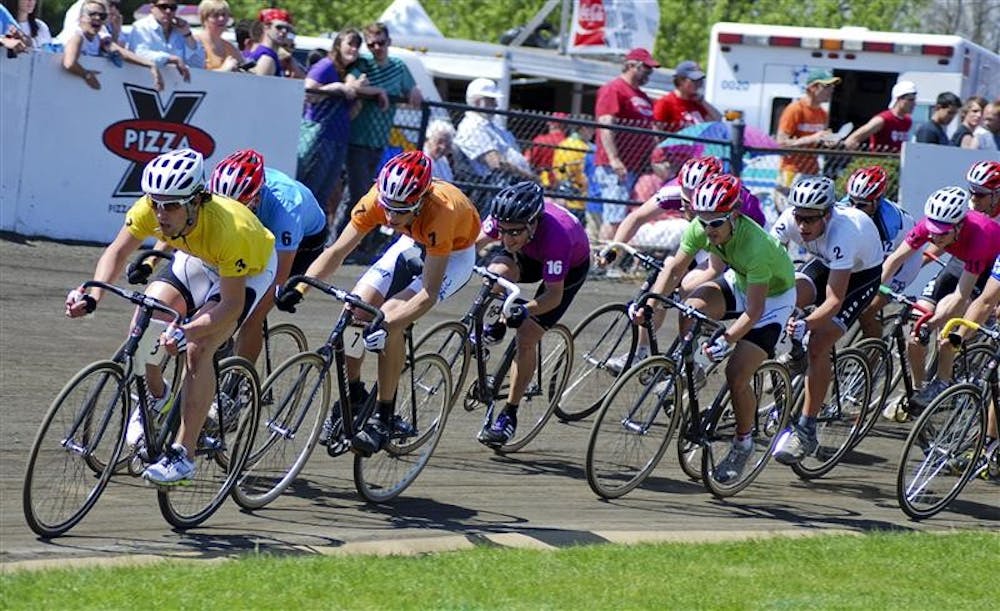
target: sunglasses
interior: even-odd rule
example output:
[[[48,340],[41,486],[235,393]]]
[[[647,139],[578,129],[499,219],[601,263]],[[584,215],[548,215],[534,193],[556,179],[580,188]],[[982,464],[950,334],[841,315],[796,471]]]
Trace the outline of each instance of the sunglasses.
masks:
[[[970,187],[969,191],[971,196],[979,196],[977,197],[987,196],[992,194],[990,191],[975,187]]]
[[[154,4],[153,6],[158,9],[162,11],[176,11],[178,7],[178,4]]]
[[[812,224],[823,218],[825,216],[824,214],[816,215],[810,215],[804,216],[793,212],[793,217],[796,223],[806,225]]]
[[[507,229],[500,227],[496,228],[501,236],[518,237],[525,233],[528,229],[527,226],[522,226],[524,227]]]
[[[195,196],[193,195],[186,198],[176,199],[158,199],[154,196],[150,195],[150,205],[155,210],[170,213],[177,210],[191,202]]]
[[[725,223],[729,221],[732,215],[728,214],[724,216],[712,219],[705,219],[699,216],[695,217],[703,228],[708,228],[717,229],[722,227]]]
[[[932,240],[936,238],[943,238],[947,236],[952,233],[955,228],[955,224],[948,225],[948,230],[942,233],[929,232],[929,238]],[[940,225],[945,225],[942,223],[937,223]]]
[[[400,215],[406,215],[415,212],[419,207],[421,203],[411,206],[406,206],[390,205],[387,201],[380,199],[379,204],[385,211],[387,214]],[[400,202],[391,202],[395,204]]]
[[[867,207],[874,204],[873,202],[858,198],[850,197],[850,201],[853,206],[860,208]]]
[[[388,39],[379,39],[381,40],[366,41],[366,45],[371,48],[380,47],[384,47],[388,45]]]
[[[90,18],[95,18],[103,21],[108,18],[108,13],[104,12],[92,11],[88,11],[86,15]]]

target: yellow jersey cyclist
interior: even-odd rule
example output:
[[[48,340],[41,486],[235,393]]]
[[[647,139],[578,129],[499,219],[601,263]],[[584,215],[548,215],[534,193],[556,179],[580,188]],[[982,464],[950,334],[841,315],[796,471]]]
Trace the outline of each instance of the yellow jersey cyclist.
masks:
[[[714,319],[735,320],[723,334],[701,346],[704,354],[717,363],[731,354],[724,374],[730,387],[737,422],[731,449],[713,474],[716,479],[724,483],[739,478],[754,454],[752,435],[757,406],[750,382],[756,370],[765,359],[772,357],[784,325],[793,311],[796,296],[793,264],[786,250],[754,220],[740,212],[741,183],[732,175],[717,175],[698,185],[688,206],[694,218],[685,229],[677,255],[668,259],[651,290],[661,294],[670,294],[680,283],[697,253],[706,251],[729,266],[723,274],[693,290],[685,301]],[[630,313],[635,319],[647,315],[646,308],[632,304]],[[679,333],[684,333],[691,323],[690,319],[682,319]]]
[[[557,323],[565,313],[585,281],[590,267],[590,244],[585,229],[570,211],[553,203],[546,203],[541,187],[534,182],[524,181],[499,191],[491,201],[490,213],[483,223],[479,244],[500,239],[502,249],[489,263],[489,270],[517,283],[541,283],[535,296],[525,303],[516,305],[510,316],[484,330],[484,337],[499,342],[508,326],[517,329],[516,354],[510,372],[510,390],[505,407],[492,423],[486,423],[476,438],[486,446],[496,447],[506,444],[516,433],[518,407],[533,375],[538,349],[538,343],[545,331]]]
[[[212,192],[239,201],[247,206],[274,235],[277,258],[275,285],[280,287],[291,275],[302,274],[324,249],[329,235],[325,213],[310,190],[302,183],[275,169],[264,166],[263,155],[252,149],[236,150],[217,164],[208,183]],[[235,353],[255,363],[263,344],[263,323],[273,304],[274,292],[269,290],[245,322],[239,334],[235,349]]]
[[[817,448],[816,425],[833,374],[830,352],[834,344],[858,318],[876,295],[882,274],[883,246],[877,227],[868,215],[859,209],[837,206],[833,181],[827,177],[805,176],[794,182],[788,197],[790,207],[782,212],[771,231],[780,243],[801,245],[813,258],[796,274],[797,306],[815,305],[816,309],[806,317],[792,316],[785,327],[794,347],[801,352],[805,335],[809,333],[804,404],[800,419],[778,442],[774,455],[775,459],[786,465],[798,463]],[[793,368],[804,360],[792,361]]]
[[[144,470],[143,478],[158,485],[186,484],[195,473],[193,458],[197,440],[215,395],[214,353],[235,331],[272,284],[276,266],[273,235],[240,203],[205,191],[204,159],[198,151],[179,149],[156,157],[144,167],[141,183],[145,195],[135,202],[126,215],[124,226],[99,258],[93,279],[112,283],[121,273],[130,254],[151,237],[177,250],[171,265],[146,289],[146,294],[161,300],[187,317],[185,324],[168,327],[159,340],[170,354],[184,352],[186,363],[181,421],[176,440],[164,457]],[[99,288],[87,293],[78,288],[68,294],[65,314],[73,319],[94,311],[103,294]],[[169,394],[159,376],[148,375],[155,408],[162,406]],[[147,364],[147,373],[157,369]]]
[[[402,424],[395,416],[395,396],[405,357],[404,330],[439,302],[459,291],[470,278],[475,261],[475,241],[480,231],[480,216],[472,203],[455,185],[431,178],[431,159],[421,151],[409,151],[393,157],[382,168],[372,189],[355,204],[343,233],[308,268],[305,275],[322,279],[335,272],[368,233],[383,225],[403,234],[361,277],[352,291],[366,302],[383,310],[385,318],[383,329],[369,329],[364,338],[366,349],[379,353],[376,413],[352,440],[352,451],[367,457],[383,448],[391,428]],[[352,400],[364,396],[360,359],[348,359],[348,377]],[[275,301],[279,309],[294,312],[307,287],[301,285],[282,291]],[[411,265],[414,257],[422,260],[422,265]]]

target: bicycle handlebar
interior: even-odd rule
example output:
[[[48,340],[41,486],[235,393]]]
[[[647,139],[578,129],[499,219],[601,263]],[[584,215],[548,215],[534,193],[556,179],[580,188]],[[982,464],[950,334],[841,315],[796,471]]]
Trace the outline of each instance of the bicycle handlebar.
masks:
[[[83,283],[83,288],[100,288],[114,293],[138,306],[160,311],[169,315],[173,318],[173,324],[179,324],[183,317],[181,314],[158,299],[148,296],[141,292],[123,288],[106,282],[95,280],[90,280]]]
[[[960,318],[953,318],[947,321],[940,333],[941,339],[947,339],[958,325],[965,326],[973,330],[984,334],[992,338],[993,340],[1000,341],[1000,329],[993,329],[985,327],[974,321],[958,317]]]
[[[685,317],[694,318],[706,324],[717,333],[720,331],[724,332],[726,328],[723,324],[708,316],[693,306],[687,304],[673,299],[672,297],[653,292],[646,292],[636,299],[636,303],[642,303],[650,298],[664,303],[667,307],[671,307],[679,310]]]
[[[516,284],[480,266],[474,266],[473,271],[499,285],[505,289],[508,294],[504,301],[502,308],[502,312],[505,317],[510,315],[511,309],[520,295],[521,290]]]
[[[879,291],[891,299],[908,307],[920,313],[914,324],[914,334],[918,334],[921,329],[933,316],[935,312],[919,303],[916,299],[894,291],[888,286],[883,284],[879,286]]]
[[[640,251],[632,246],[623,242],[613,241],[608,241],[598,254],[608,263],[612,263],[616,259],[615,249],[621,249],[630,255],[638,259],[642,264],[648,268],[653,268],[662,269],[662,265],[658,259]]]
[[[291,288],[300,283],[307,284],[353,307],[355,307],[371,315],[373,319],[369,325],[376,327],[381,326],[385,316],[381,309],[365,302],[358,296],[312,277],[304,275],[297,275],[289,278],[284,285],[283,290]]]

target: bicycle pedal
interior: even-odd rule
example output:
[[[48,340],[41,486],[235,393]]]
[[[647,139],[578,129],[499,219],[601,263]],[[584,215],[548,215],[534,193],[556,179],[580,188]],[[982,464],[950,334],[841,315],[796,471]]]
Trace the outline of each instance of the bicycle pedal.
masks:
[[[326,448],[327,454],[331,457],[337,457],[343,455],[352,448],[350,442],[344,439],[339,439],[337,440],[330,440],[327,444]]]

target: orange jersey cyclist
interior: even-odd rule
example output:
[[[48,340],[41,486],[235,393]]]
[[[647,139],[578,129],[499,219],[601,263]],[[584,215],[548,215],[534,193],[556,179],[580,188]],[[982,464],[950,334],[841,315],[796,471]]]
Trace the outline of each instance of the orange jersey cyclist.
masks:
[[[381,308],[385,314],[384,328],[367,334],[365,338],[366,349],[379,353],[377,411],[352,441],[352,451],[367,457],[382,448],[394,423],[396,387],[404,364],[404,330],[439,302],[457,292],[470,278],[475,261],[475,241],[480,231],[480,217],[472,202],[453,184],[431,179],[431,159],[419,151],[409,151],[391,158],[379,173],[376,183],[353,207],[350,221],[334,244],[327,248],[307,270],[306,275],[322,279],[335,272],[369,232],[385,226],[403,234],[362,276],[352,291],[368,303]],[[348,359],[348,374],[352,399],[363,397],[360,359]],[[279,309],[293,312],[306,287],[300,286],[283,291],[275,301]]]

